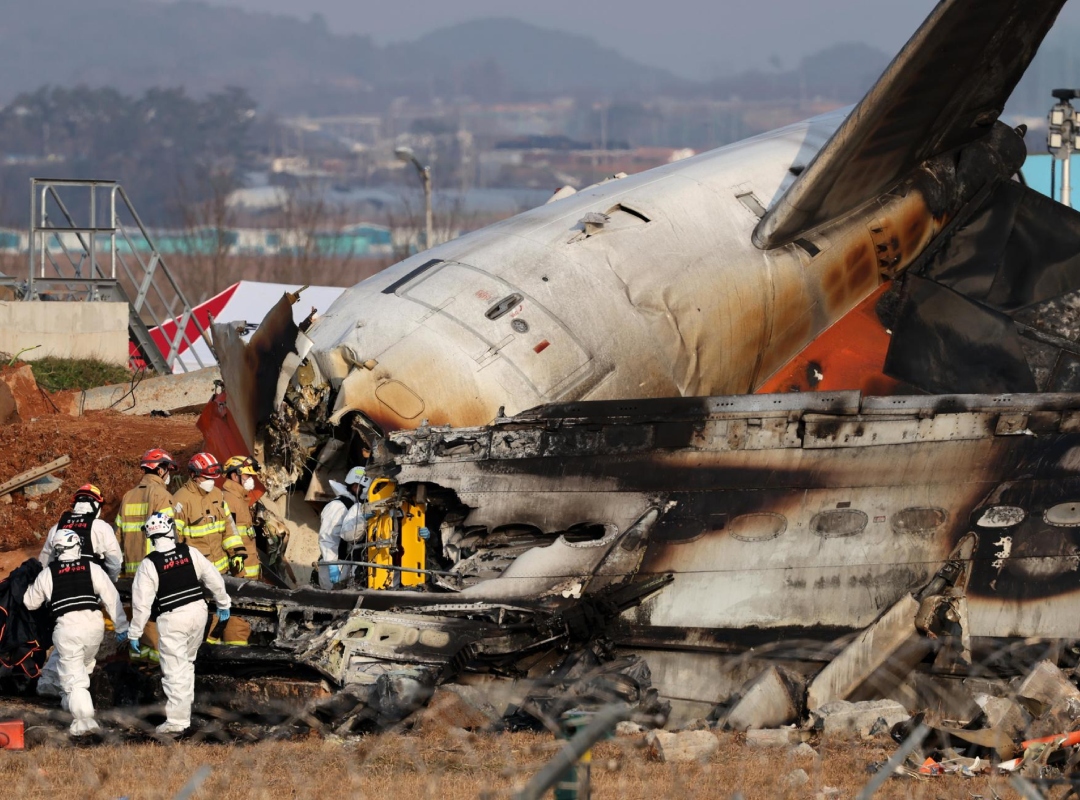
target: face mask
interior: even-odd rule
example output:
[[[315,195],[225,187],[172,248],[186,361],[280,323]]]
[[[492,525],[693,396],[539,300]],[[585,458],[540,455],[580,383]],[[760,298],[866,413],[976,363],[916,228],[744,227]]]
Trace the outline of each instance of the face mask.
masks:
[[[245,490],[249,492],[253,490],[255,486],[255,482],[253,477],[247,476],[242,479],[242,485]]]
[[[215,483],[213,479],[206,479],[198,481],[199,488],[205,493],[209,493],[214,487]]]
[[[169,486],[171,479],[171,473],[167,472],[163,477],[163,482],[165,486]]]
[[[86,501],[75,502],[72,510],[76,514],[82,515],[94,513],[96,510],[94,504]]]

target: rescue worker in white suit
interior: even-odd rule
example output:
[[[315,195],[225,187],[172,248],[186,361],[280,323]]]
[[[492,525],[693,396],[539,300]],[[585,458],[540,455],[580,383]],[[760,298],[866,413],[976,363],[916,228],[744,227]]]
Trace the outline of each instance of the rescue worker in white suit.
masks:
[[[88,734],[98,729],[89,688],[98,650],[104,636],[105,628],[100,606],[104,606],[115,627],[117,641],[121,644],[127,640],[128,623],[119,595],[105,571],[88,556],[82,556],[79,533],[69,530],[60,530],[54,535],[53,558],[23,595],[23,603],[30,610],[35,610],[47,603],[54,622],[53,643],[59,657],[58,669],[62,693],[61,698],[62,706],[74,716],[69,731],[73,735]]]
[[[38,559],[46,567],[54,557],[53,553],[56,535],[59,530],[72,530],[79,534],[82,555],[89,557],[105,570],[110,580],[115,584],[123,564],[123,555],[112,527],[99,517],[104,498],[99,488],[90,483],[80,487],[74,494],[72,508],[62,514],[58,522],[50,528]],[[36,693],[43,696],[58,696],[62,694],[58,671],[59,655],[54,647],[42,670],[36,686]]]
[[[140,562],[132,584],[132,617],[129,642],[132,653],[137,656],[141,652],[139,639],[149,619],[157,623],[163,689],[166,696],[166,721],[156,728],[160,734],[181,734],[190,727],[195,679],[194,663],[206,630],[208,607],[203,597],[203,586],[212,594],[217,607],[217,620],[223,622],[229,619],[231,602],[222,577],[215,566],[197,550],[176,541],[176,528],[173,518],[163,513],[154,513],[146,521],[144,531],[154,550]]]
[[[105,499],[99,488],[91,484],[85,484],[76,491],[73,497],[71,510],[64,512],[57,523],[49,531],[38,559],[46,567],[53,556],[53,538],[58,530],[73,530],[80,535],[82,554],[91,558],[103,568],[113,583],[117,582],[123,562],[123,555],[112,525],[99,517]]]
[[[324,507],[320,515],[319,545],[322,562],[344,560],[343,542],[348,544],[365,540],[367,518],[364,512],[364,505],[371,481],[363,467],[358,466],[350,469],[345,478],[345,484],[330,479],[329,484],[337,496]],[[319,567],[319,582],[322,589],[332,589],[334,584],[348,581],[355,569],[350,566],[331,565]]]

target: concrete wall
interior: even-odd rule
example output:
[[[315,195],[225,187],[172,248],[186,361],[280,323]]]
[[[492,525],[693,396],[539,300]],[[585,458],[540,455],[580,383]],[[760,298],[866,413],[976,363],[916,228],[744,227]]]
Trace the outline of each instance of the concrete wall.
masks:
[[[128,304],[114,302],[0,301],[0,353],[15,354],[27,347],[40,346],[21,355],[22,360],[31,361],[48,356],[68,358],[93,358],[120,365],[126,364],[129,356],[128,331]]]
[[[144,379],[133,387],[129,383],[93,388],[77,394],[76,406],[70,411],[76,415],[95,410],[111,410],[134,415],[148,415],[157,410],[172,412],[200,412],[214,395],[215,383],[221,376],[219,368],[215,366],[183,374],[174,374]]]

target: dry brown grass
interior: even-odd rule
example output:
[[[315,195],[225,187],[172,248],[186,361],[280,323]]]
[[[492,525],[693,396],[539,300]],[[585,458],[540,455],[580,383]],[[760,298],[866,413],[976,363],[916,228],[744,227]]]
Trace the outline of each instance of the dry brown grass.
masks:
[[[526,733],[475,735],[451,729],[414,734],[387,734],[346,741],[317,739],[248,745],[144,744],[91,748],[43,747],[23,752],[0,752],[0,783],[7,798],[165,798],[174,797],[203,764],[211,770],[194,797],[227,800],[235,798],[433,798],[451,800],[481,797],[506,797],[536,771],[558,746],[549,735]],[[601,743],[593,753],[593,797],[626,800],[729,798],[738,790],[748,799],[811,798],[828,786],[840,789],[839,797],[853,798],[869,779],[867,764],[885,759],[895,747],[891,742],[824,744],[818,757],[793,758],[787,751],[748,749],[739,735],[722,735],[720,752],[706,765],[666,765],[647,759],[640,736]],[[891,779],[877,797],[910,799],[1015,797],[1004,778],[946,776],[922,780],[903,778]],[[793,790],[783,787],[783,778],[797,767],[809,773],[810,783]]]

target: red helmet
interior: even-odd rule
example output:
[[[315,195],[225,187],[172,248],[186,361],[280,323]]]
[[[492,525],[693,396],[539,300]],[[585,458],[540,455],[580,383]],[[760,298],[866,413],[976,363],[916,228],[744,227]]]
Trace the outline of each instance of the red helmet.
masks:
[[[177,465],[170,454],[163,449],[157,448],[152,448],[145,453],[140,462],[140,466],[144,469],[153,471],[162,466],[167,467],[169,471],[176,471]]]
[[[215,456],[207,452],[202,452],[194,454],[188,463],[188,469],[195,476],[211,478],[216,478],[222,475],[221,467]]]
[[[77,489],[72,500],[76,502],[80,500],[90,500],[100,505],[104,504],[104,499],[101,490],[96,486],[92,484],[85,484]]]

